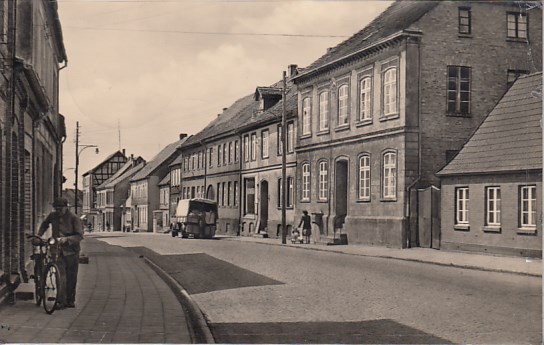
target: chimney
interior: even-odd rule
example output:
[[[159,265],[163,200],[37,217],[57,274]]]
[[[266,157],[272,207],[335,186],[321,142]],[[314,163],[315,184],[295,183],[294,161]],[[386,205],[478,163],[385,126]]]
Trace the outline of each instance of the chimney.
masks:
[[[187,137],[187,133],[180,133],[179,136],[179,140],[181,140]]]
[[[123,156],[126,156],[125,151],[125,149],[122,149],[122,152]]]
[[[299,67],[295,64],[292,64],[288,65],[288,77],[291,78],[295,76],[296,76],[297,72],[297,67]]]
[[[227,110],[229,108],[224,107],[226,108],[223,108],[223,112]]]
[[[329,49],[328,47],[326,52],[328,53],[332,51],[333,49],[333,47],[329,47]]]

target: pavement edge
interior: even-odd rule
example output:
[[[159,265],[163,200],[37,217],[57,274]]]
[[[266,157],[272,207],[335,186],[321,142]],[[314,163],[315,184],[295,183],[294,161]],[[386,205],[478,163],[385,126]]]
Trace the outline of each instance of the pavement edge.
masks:
[[[205,318],[197,303],[193,300],[185,289],[163,269],[147,257],[142,256],[143,260],[152,268],[171,289],[182,306],[185,309],[187,318],[187,324],[193,340],[193,343],[201,343],[214,344],[216,343]]]
[[[306,250],[310,250],[334,253],[342,254],[346,255],[379,258],[422,263],[426,264],[450,267],[482,271],[500,273],[513,274],[532,277],[542,278],[542,274],[528,272],[524,272],[512,270],[491,268],[464,264],[460,264],[452,262],[438,262],[430,260],[411,258],[399,257],[388,255],[378,255],[359,253],[350,253],[339,250],[340,251],[332,251],[320,248],[299,246],[293,246],[287,245],[291,248]],[[274,246],[283,246],[285,244],[261,242],[251,242],[259,244]],[[235,241],[238,239],[224,238],[228,240]]]

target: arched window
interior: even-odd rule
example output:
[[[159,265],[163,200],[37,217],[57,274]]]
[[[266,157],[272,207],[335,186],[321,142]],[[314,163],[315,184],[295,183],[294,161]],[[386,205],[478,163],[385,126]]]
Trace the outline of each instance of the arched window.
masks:
[[[397,169],[397,161],[395,152],[386,152],[383,156],[383,192],[382,194],[384,199],[396,199],[396,191]]]
[[[303,99],[302,120],[302,135],[310,135],[311,133],[311,98],[307,97]]]
[[[340,86],[338,90],[338,126],[346,125],[349,121],[348,117],[349,111],[349,95],[348,84],[343,84],[345,85]]]
[[[360,98],[359,117],[359,121],[367,120],[371,119],[371,77],[364,77],[360,82]]]
[[[320,162],[319,163],[319,186],[318,190],[319,192],[318,194],[319,200],[327,200],[328,198],[328,165],[326,161],[322,161]]]
[[[327,130],[329,127],[329,91],[325,91],[320,93],[319,98],[319,129],[320,131]]]
[[[397,113],[397,68],[391,68],[386,70],[383,76],[383,107],[384,115],[389,115]]]
[[[370,166],[370,155],[366,154],[359,157],[359,175],[358,198],[361,200],[366,200],[366,201],[370,200],[371,195],[370,192],[370,185],[371,179],[370,181],[371,174],[370,176],[371,171]]]
[[[310,186],[311,176],[310,167],[310,163],[304,163],[302,166],[302,195],[301,200],[304,201],[310,201]]]

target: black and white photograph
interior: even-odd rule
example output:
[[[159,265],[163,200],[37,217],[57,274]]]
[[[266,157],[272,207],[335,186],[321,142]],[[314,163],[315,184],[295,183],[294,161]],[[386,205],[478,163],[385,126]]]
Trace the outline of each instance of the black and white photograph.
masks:
[[[0,344],[467,344],[543,344],[542,246],[543,194],[542,1],[472,0],[0,0]]]

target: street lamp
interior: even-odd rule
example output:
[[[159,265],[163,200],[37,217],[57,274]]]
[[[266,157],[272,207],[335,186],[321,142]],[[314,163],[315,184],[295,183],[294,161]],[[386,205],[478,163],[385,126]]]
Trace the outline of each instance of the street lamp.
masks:
[[[95,149],[95,153],[98,154],[99,150],[97,145],[79,145],[78,141],[76,141],[76,151],[75,172],[75,214],[77,214],[78,210],[78,176],[79,158],[80,154],[86,149],[90,147],[94,147]]]

